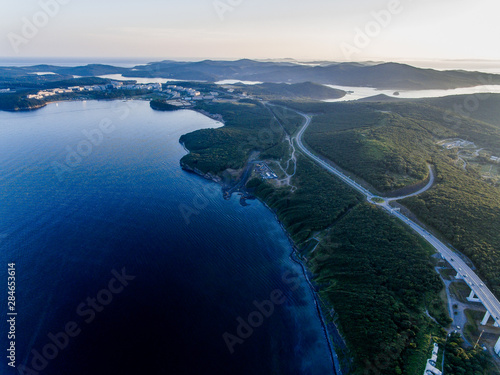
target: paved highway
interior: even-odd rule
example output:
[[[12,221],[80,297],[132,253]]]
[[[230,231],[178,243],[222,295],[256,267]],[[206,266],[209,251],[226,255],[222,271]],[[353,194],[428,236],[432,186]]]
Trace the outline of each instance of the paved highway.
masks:
[[[406,196],[386,199],[375,195],[329,164],[309,151],[303,144],[302,137],[311,122],[311,117],[303,113],[298,112],[307,120],[304,125],[296,136],[296,142],[301,151],[320,165],[330,172],[334,174],[346,183],[366,196],[367,200],[385,209],[388,213],[402,221],[406,224],[435,248],[450,264],[465,281],[490,313],[497,324],[500,325],[500,303],[498,300],[477,275],[457,254],[438,239],[422,227],[391,207],[388,202],[406,198],[420,194],[430,188],[434,181],[434,175],[430,167],[430,180],[426,187],[415,193]]]

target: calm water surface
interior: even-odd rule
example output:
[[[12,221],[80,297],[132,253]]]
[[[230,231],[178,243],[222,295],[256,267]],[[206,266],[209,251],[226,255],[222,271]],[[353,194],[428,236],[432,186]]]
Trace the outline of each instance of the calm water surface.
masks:
[[[180,135],[199,129],[222,125],[193,111],[153,112],[147,102],[92,102],[55,103],[35,112],[21,113],[0,112],[0,278],[7,281],[7,263],[16,262],[17,279],[16,364],[43,367],[42,374],[333,374],[331,357],[310,289],[301,275],[301,270],[290,258],[291,246],[271,212],[258,202],[242,208],[237,197],[225,202],[218,186],[180,169],[179,160],[186,153],[178,142]],[[232,355],[223,338],[224,332],[237,336],[239,316],[244,322],[257,308],[254,302],[267,301],[275,290],[283,293],[284,303],[273,306],[273,312],[259,322],[259,314],[253,314],[254,332],[242,329]],[[79,332],[54,353],[50,337],[66,329],[68,324]],[[124,267],[126,274],[136,277],[123,288],[109,283]],[[3,354],[0,360],[1,374],[14,374]],[[2,350],[6,349],[6,319],[0,322]],[[6,312],[7,294],[1,292],[1,314]],[[51,360],[36,358],[45,351]],[[75,150],[85,155],[77,158]]]

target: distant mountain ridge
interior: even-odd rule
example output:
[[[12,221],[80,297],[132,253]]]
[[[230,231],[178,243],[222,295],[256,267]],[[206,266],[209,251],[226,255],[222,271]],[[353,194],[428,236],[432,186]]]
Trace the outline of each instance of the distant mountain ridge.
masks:
[[[246,59],[232,61],[222,61],[206,60],[195,62],[183,62],[166,60],[128,68],[99,64],[93,64],[75,67],[64,67],[49,65],[40,65],[29,67],[0,67],[0,80],[10,77],[18,77],[36,72],[51,72],[64,76],[95,76],[111,74],[121,74],[125,77],[167,78],[185,80],[198,80],[212,82],[229,79],[275,83],[298,83],[309,82],[347,86],[360,86],[399,90],[440,89],[449,89],[485,85],[500,85],[500,75],[456,70],[442,71],[417,68],[406,64],[394,63],[365,64],[356,62],[350,63],[337,63],[314,65],[303,64],[291,61],[258,61]]]

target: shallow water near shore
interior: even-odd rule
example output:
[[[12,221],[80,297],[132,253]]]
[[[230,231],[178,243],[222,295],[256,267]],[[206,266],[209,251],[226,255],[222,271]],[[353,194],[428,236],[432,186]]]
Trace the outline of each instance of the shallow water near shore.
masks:
[[[314,302],[314,298],[298,264],[291,259],[291,244],[273,214],[257,200],[242,208],[238,195],[224,201],[218,185],[182,170],[178,163],[185,151],[178,141],[181,135],[199,129],[222,125],[194,111],[154,112],[147,101],[89,101],[52,104],[36,112],[14,113],[0,112],[0,241],[1,277],[7,281],[7,263],[16,262],[17,321],[16,326],[16,363],[33,368],[33,358],[52,343],[50,333],[56,336],[74,322],[79,332],[58,349],[53,358],[34,362],[43,367],[39,374],[136,374],[141,373],[186,374],[334,374],[329,348]],[[0,364],[6,371],[11,371],[3,357]],[[7,348],[6,336],[1,338],[2,347]],[[3,320],[0,326],[4,333],[8,326]],[[6,297],[3,293],[0,303],[6,307]]]

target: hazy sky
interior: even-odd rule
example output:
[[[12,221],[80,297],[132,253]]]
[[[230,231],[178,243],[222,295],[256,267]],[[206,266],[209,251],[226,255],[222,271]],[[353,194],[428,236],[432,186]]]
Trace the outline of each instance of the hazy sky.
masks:
[[[500,51],[498,47],[500,2],[494,0],[256,0],[0,0],[0,57],[139,57],[188,59],[209,58],[283,58],[337,60],[392,60],[396,61],[416,59],[500,59]],[[56,1],[66,4],[56,6]]]

